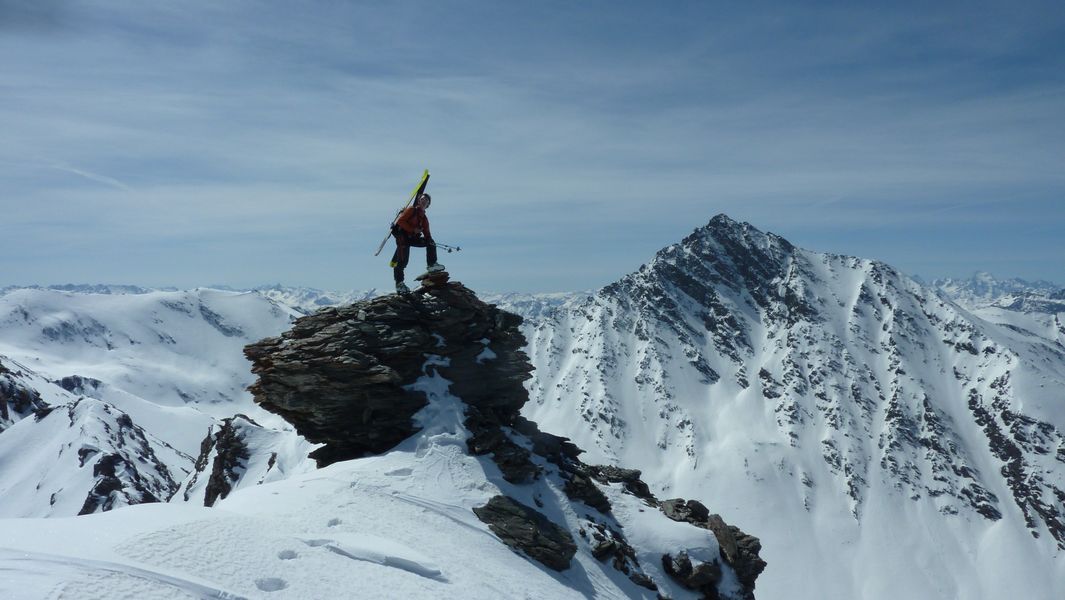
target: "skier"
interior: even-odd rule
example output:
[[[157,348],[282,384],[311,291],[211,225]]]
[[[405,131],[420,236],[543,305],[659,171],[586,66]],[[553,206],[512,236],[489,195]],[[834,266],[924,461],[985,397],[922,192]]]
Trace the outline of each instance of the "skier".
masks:
[[[394,276],[397,293],[409,293],[409,289],[404,282],[404,270],[407,265],[409,258],[410,247],[425,247],[428,267],[426,272],[431,273],[444,271],[444,266],[437,262],[437,248],[430,231],[429,222],[425,213],[431,202],[431,196],[425,192],[417,197],[412,206],[403,211],[392,227],[392,234],[395,238],[397,247],[390,263],[394,270]]]

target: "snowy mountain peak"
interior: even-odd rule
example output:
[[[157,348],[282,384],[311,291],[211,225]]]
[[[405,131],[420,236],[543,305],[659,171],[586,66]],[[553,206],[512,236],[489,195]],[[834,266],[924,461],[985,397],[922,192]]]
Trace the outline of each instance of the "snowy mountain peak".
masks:
[[[1011,552],[1035,558],[1065,549],[1065,416],[1058,391],[1065,386],[1065,348],[1061,318],[1052,314],[1041,331],[984,321],[882,262],[799,249],[784,239],[720,215],[684,239],[659,251],[649,263],[583,302],[569,303],[525,328],[537,377],[529,383],[532,400],[523,413],[549,431],[573,438],[594,460],[623,463],[643,470],[652,487],[708,496],[772,531],[778,548],[787,545],[795,521],[833,522],[848,541],[860,535],[870,554],[901,569],[917,569],[909,555],[882,550],[892,544],[869,533],[914,526],[906,535],[933,546],[960,529],[973,537],[949,552],[965,553],[990,531],[1024,532],[1028,539],[1010,542]],[[789,556],[796,579],[776,578],[769,594],[784,596],[810,571],[850,558]],[[966,563],[974,578],[993,586],[994,559],[991,553]],[[765,495],[776,498],[780,520],[746,508]],[[915,596],[926,596],[940,584],[932,579],[910,582]],[[841,597],[857,597],[869,582],[840,583]],[[1031,568],[1033,580],[1046,581],[1051,573]],[[853,522],[853,531],[839,521],[845,515]],[[960,568],[944,560],[943,571]]]

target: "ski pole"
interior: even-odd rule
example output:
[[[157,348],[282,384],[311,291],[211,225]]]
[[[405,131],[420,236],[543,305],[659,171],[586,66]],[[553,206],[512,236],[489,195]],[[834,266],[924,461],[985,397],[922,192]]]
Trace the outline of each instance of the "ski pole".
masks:
[[[434,241],[433,245],[437,247],[445,249],[449,253],[456,251],[461,251],[461,247],[457,246],[452,246]]]

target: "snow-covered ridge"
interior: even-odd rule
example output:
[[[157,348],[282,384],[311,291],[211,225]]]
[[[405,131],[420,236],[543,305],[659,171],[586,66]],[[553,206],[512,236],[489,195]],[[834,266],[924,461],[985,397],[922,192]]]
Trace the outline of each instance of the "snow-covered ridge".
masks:
[[[73,375],[99,380],[110,387],[160,405],[179,406],[194,403],[205,406],[249,399],[244,388],[251,382],[241,350],[244,344],[281,331],[299,313],[256,294],[204,289],[171,292],[155,291],[136,294],[107,295],[27,288],[8,291],[0,297],[0,352],[54,381]],[[223,417],[233,413],[226,407]]]
[[[578,292],[523,293],[489,293],[481,295],[485,302],[496,305],[501,309],[518,314],[527,319],[538,319],[546,316],[556,309],[573,302],[579,301],[592,295],[593,291]]]
[[[0,405],[6,405],[0,425],[0,517],[65,516],[98,512],[138,503],[167,501],[192,467],[192,458],[134,423],[130,416],[110,403],[93,398],[76,396],[7,357],[0,356]]]

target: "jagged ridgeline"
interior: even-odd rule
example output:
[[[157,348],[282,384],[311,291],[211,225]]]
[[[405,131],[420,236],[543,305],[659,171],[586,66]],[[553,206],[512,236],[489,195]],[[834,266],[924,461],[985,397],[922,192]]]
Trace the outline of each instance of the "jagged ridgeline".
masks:
[[[573,556],[583,552],[616,576],[623,576],[632,595],[685,597],[694,593],[713,598],[753,598],[755,579],[764,568],[758,540],[729,525],[696,500],[657,500],[636,470],[584,464],[578,457],[582,451],[565,438],[541,432],[536,424],[518,415],[529,396],[522,383],[532,375],[519,317],[480,301],[472,291],[455,282],[403,296],[391,295],[320,311],[297,320],[287,333],[248,346],[245,351],[259,380],[250,388],[258,404],[290,421],[306,439],[323,445],[312,454],[320,466],[389,451],[428,425],[416,415],[432,401],[416,382],[432,374],[448,381],[446,396],[462,403],[462,429],[469,455],[478,456],[488,481],[499,489],[472,511],[503,544],[552,570],[565,571],[573,566]],[[689,546],[660,547],[661,539],[675,539],[679,527]]]

